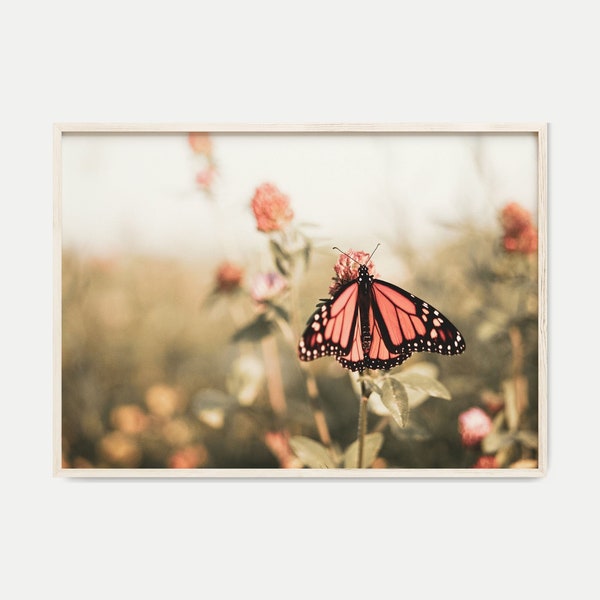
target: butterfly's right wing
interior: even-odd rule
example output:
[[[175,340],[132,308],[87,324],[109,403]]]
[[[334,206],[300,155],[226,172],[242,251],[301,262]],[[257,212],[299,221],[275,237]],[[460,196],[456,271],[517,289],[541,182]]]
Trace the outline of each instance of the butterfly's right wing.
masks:
[[[454,355],[463,353],[465,349],[465,341],[461,333],[449,319],[433,306],[412,294],[396,286],[382,280],[374,280],[372,287],[372,304],[375,312],[374,316],[384,345],[393,353],[432,352],[447,355]]]

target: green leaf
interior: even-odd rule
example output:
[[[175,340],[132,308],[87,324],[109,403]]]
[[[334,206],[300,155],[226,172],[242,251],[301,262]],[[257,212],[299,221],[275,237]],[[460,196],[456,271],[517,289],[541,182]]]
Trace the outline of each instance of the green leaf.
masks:
[[[371,466],[375,460],[382,445],[384,440],[383,434],[379,432],[368,434],[364,438],[363,459],[363,465],[366,469]],[[344,468],[357,468],[358,464],[358,450],[359,442],[357,440],[349,446],[344,454]]]
[[[534,449],[538,449],[539,440],[538,439],[538,435],[534,432],[528,430],[519,431],[516,435],[516,438],[527,447]]]
[[[192,402],[194,409],[205,408],[213,408],[217,407],[222,408],[228,408],[233,406],[236,404],[235,400],[231,395],[226,393],[221,390],[212,388],[205,388],[198,391],[193,397]]]
[[[308,267],[310,260],[312,249],[312,245],[308,240],[302,251],[302,254],[304,259],[305,267]]]
[[[229,372],[226,377],[225,382],[226,388],[229,394],[237,399],[240,405],[247,406],[252,405],[260,393],[265,377],[265,372],[263,363],[253,356],[247,355],[242,355],[233,361]]]
[[[274,258],[275,264],[279,273],[285,277],[288,277],[290,273],[290,266],[289,261],[283,258],[276,256]]]
[[[411,416],[408,427],[402,428],[394,421],[390,422],[390,430],[393,436],[399,440],[413,442],[422,442],[433,439],[433,435],[429,429],[429,424],[418,418],[418,413],[414,412]]]
[[[326,447],[313,439],[303,436],[292,436],[289,442],[291,449],[302,462],[306,466],[310,468],[337,468],[336,462]]]
[[[278,242],[271,238],[269,242],[270,244],[271,251],[275,259],[279,257],[284,260],[289,260],[289,255],[282,247]]]
[[[476,330],[477,337],[482,341],[489,341],[501,335],[505,335],[508,327],[508,316],[499,310],[489,310],[484,319]]]
[[[407,392],[403,384],[391,377],[386,377],[381,387],[381,399],[384,405],[389,411],[395,422],[402,428],[407,425],[409,412],[409,400]]]
[[[511,444],[514,440],[513,435],[507,432],[497,432],[491,431],[482,441],[482,449],[484,453],[489,454],[495,453],[501,449]]]
[[[430,397],[430,394],[421,390],[410,388],[412,387],[405,386],[406,391],[408,396],[408,401],[410,409],[416,408],[422,404],[426,400]]]
[[[206,295],[206,296],[201,302],[201,307],[204,308],[208,308],[212,307],[219,298],[219,296],[216,289],[212,289],[210,293]]]
[[[379,416],[386,417],[391,413],[383,403],[381,399],[381,395],[380,391],[373,390],[368,398],[368,407],[369,411]],[[360,394],[359,390],[356,394]]]
[[[431,378],[436,379],[438,378],[439,371],[439,367],[435,364],[424,360],[420,360],[413,363],[405,364],[401,368],[398,372],[407,373],[411,372],[418,373],[428,376]]]
[[[441,383],[437,380],[424,374],[412,371],[396,373],[393,377],[406,386],[425,393],[429,394],[430,396],[449,400],[451,399],[451,395],[448,389]]]
[[[286,277],[289,276],[292,259],[288,251],[283,248],[278,242],[273,239],[269,239],[270,247],[276,267],[281,274]]]
[[[408,365],[404,365],[399,369],[391,372],[391,375],[396,375],[401,373],[405,375],[409,373],[417,373],[436,379],[438,375],[439,369],[435,364],[422,360]],[[409,407],[413,409],[418,407],[430,397],[430,394],[426,391],[405,386],[406,391],[408,395]]]
[[[314,228],[319,227],[319,224],[312,222],[300,222],[299,224],[298,222],[298,227],[303,227]]]
[[[289,314],[287,310],[281,306],[270,301],[265,302],[269,307],[271,309],[284,321],[289,322]]]
[[[274,327],[274,323],[268,319],[267,315],[261,314],[252,322],[236,332],[232,338],[232,342],[249,341],[255,342],[260,340],[268,335],[270,335]]]

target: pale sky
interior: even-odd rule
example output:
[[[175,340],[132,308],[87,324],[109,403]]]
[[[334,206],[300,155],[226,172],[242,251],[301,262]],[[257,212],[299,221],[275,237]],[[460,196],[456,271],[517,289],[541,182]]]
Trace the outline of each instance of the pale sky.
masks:
[[[449,234],[441,222],[459,222],[469,219],[483,224],[494,223],[498,211],[507,202],[514,199],[537,215],[537,142],[535,134],[351,134],[347,133],[261,134],[214,134],[213,141],[218,173],[212,200],[197,188],[194,175],[202,166],[202,159],[193,153],[184,134],[125,134],[67,134],[63,135],[62,224],[63,246],[94,254],[140,252],[192,258],[209,255],[227,255],[234,260],[265,239],[256,230],[249,204],[256,187],[266,181],[276,184],[290,199],[298,222],[307,221],[319,226],[309,230],[333,245],[366,249],[408,235],[416,247],[426,247]]]

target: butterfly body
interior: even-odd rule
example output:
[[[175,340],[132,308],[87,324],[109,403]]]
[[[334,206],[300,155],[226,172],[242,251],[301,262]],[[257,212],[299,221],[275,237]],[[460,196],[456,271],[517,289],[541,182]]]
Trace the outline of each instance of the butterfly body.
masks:
[[[332,355],[345,367],[353,371],[362,371],[366,369],[389,369],[404,362],[415,352],[423,351],[451,355],[464,353],[465,345],[463,336],[451,322],[435,308],[412,294],[390,283],[375,278],[370,274],[366,265],[359,264],[357,277],[338,288],[330,299],[323,301],[308,321],[298,347],[299,358],[304,361],[310,361],[323,356]]]
[[[369,274],[366,266],[360,264],[357,282],[359,287],[358,300],[361,328],[361,343],[364,354],[369,352],[372,339],[370,328],[369,316],[371,304],[371,288],[374,277]]]

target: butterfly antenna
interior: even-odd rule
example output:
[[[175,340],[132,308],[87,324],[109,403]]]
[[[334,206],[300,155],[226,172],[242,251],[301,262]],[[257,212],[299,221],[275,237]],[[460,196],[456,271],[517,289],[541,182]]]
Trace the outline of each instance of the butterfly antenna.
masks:
[[[378,248],[379,248],[380,244],[381,243],[378,243],[374,250],[371,253],[368,258],[366,262],[368,263],[368,262],[372,257]]]
[[[356,263],[360,265],[360,264],[362,264],[357,261],[351,256],[337,247],[333,247],[332,249],[337,250],[341,253],[349,258]]]

